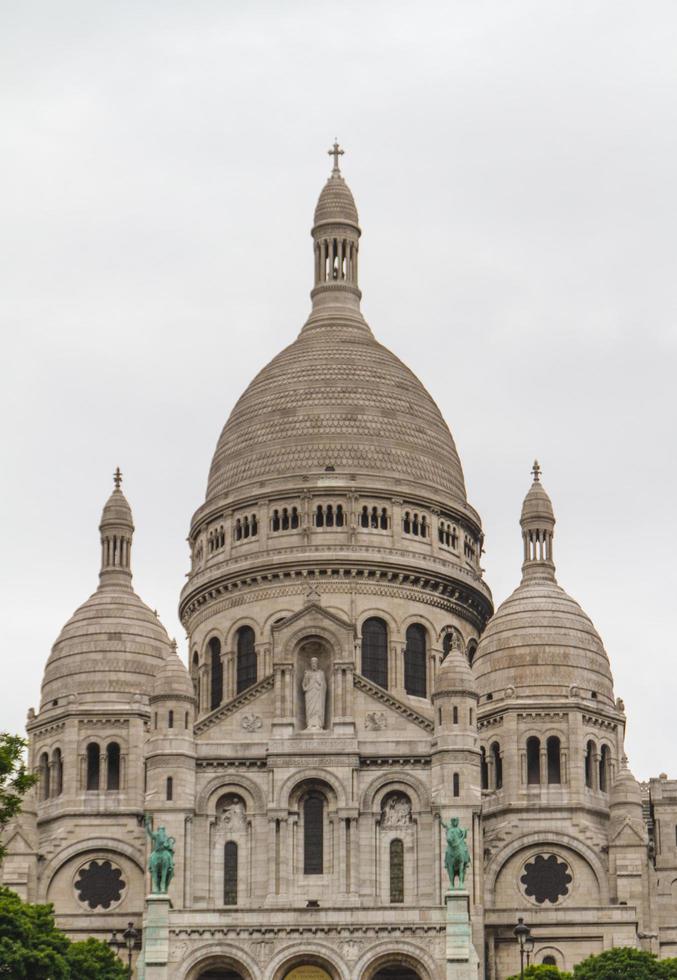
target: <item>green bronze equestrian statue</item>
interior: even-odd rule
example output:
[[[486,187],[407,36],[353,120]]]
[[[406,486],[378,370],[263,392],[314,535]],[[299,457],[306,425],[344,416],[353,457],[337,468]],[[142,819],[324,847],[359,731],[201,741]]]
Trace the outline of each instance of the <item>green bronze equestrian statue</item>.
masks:
[[[459,817],[452,817],[449,824],[441,823],[446,832],[446,843],[445,864],[450,883],[451,890],[456,890],[455,880],[458,876],[458,886],[460,890],[464,886],[466,870],[470,864],[470,857],[467,845],[467,830],[459,827]]]
[[[174,874],[174,854],[175,838],[167,835],[165,827],[159,827],[157,831],[152,830],[152,818],[147,815],[144,822],[146,831],[152,843],[152,848],[148,866],[151,877],[151,892],[155,894],[166,894]]]

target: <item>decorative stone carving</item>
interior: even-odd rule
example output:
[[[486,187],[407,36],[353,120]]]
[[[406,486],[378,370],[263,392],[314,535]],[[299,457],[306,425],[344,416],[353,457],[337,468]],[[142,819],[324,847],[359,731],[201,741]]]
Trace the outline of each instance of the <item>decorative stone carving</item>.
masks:
[[[120,868],[116,867],[108,860],[99,861],[93,860],[79,870],[77,879],[74,886],[80,902],[92,910],[99,909],[107,910],[120,901],[123,893],[127,886]]]
[[[524,865],[524,872],[520,878],[520,882],[523,886],[525,895],[541,905],[547,902],[554,904],[569,893],[569,886],[573,880],[569,870],[569,865],[554,854],[547,855],[538,854]]]
[[[245,715],[241,720],[241,727],[246,731],[252,733],[261,729],[263,723],[261,717],[255,714],[250,715]]]
[[[246,829],[246,808],[242,799],[234,794],[230,794],[222,799],[217,806],[217,824],[226,831],[236,833]]]
[[[384,803],[382,814],[381,826],[385,829],[390,829],[406,827],[411,823],[411,804],[407,797],[403,794],[398,793],[388,797]]]
[[[365,720],[365,729],[370,730],[377,731],[385,729],[387,726],[387,719],[385,713],[382,711],[370,711],[372,712],[367,712]]]
[[[310,663],[310,668],[305,671],[302,683],[305,701],[306,732],[324,731],[326,692],[327,688],[325,674],[319,667],[318,658],[312,657]]]

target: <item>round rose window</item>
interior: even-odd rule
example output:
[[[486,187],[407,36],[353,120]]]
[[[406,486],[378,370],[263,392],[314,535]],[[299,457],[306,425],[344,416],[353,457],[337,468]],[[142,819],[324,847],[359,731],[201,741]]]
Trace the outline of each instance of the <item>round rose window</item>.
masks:
[[[569,886],[573,880],[569,870],[568,864],[553,854],[548,855],[538,854],[528,861],[524,867],[524,872],[520,879],[525,895],[530,898],[538,904],[549,903],[554,904],[569,893]]]
[[[119,902],[126,888],[126,884],[121,869],[115,866],[108,860],[93,860],[78,870],[74,886],[80,901],[90,909],[100,908],[106,910]]]

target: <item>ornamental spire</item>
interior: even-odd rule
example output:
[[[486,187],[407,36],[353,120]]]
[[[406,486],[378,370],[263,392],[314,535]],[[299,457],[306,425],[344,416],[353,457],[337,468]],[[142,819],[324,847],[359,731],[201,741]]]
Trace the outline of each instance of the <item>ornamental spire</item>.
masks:
[[[99,528],[101,537],[101,561],[100,580],[102,586],[112,584],[128,586],[131,581],[131,548],[134,529],[133,521],[130,507],[121,489],[122,475],[121,469],[117,466],[113,476],[114,488],[103,510]]]
[[[533,481],[523,503],[520,521],[524,547],[523,578],[546,578],[555,580],[555,567],[553,557],[553,543],[555,519],[551,501],[540,480],[541,472],[540,464],[535,460],[531,472],[533,477]]]
[[[341,306],[359,310],[360,292],[358,285],[358,256],[360,231],[356,206],[353,196],[340,170],[339,161],[344,152],[335,138],[332,148],[327,151],[333,162],[332,170],[320,194],[315,210],[312,234],[314,241],[314,287],[311,293],[314,309]]]
[[[343,155],[345,151],[340,147],[336,136],[332,149],[327,151],[329,156],[333,156],[334,160],[332,170],[332,174],[340,174],[339,161],[339,157]]]

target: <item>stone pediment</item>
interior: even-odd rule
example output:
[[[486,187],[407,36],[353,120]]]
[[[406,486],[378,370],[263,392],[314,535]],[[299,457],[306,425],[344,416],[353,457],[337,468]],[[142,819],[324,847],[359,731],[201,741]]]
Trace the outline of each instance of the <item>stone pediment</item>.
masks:
[[[31,845],[24,833],[19,828],[15,828],[9,834],[5,843],[6,851],[8,856],[25,855],[31,855],[35,853],[35,847]]]
[[[428,735],[432,735],[434,729],[433,720],[378,685],[359,674],[354,674],[353,679],[356,690],[367,696],[366,700],[371,703],[368,709],[363,712],[364,717],[360,729],[366,733],[384,730],[393,729],[392,721],[398,720],[394,730],[401,729],[407,722],[416,728],[421,729]]]
[[[195,724],[194,731],[197,737],[201,736],[217,727],[221,728],[225,727],[232,728],[231,724],[223,725],[238,715],[235,720],[239,723],[239,734],[241,738],[254,734],[263,728],[263,718],[268,713],[260,714],[253,703],[261,700],[269,692],[273,691],[274,681],[273,675],[269,675],[229,701],[221,705]]]
[[[636,846],[638,843],[643,845],[647,843],[647,835],[643,828],[640,828],[631,818],[626,816],[622,823],[612,831],[609,838],[610,844],[621,845],[631,845]]]
[[[355,630],[353,624],[342,617],[324,608],[317,601],[311,600],[302,609],[272,627],[273,647],[273,663],[291,663],[299,644],[304,640],[315,637],[326,642],[333,652],[333,660],[352,663],[355,656]]]

